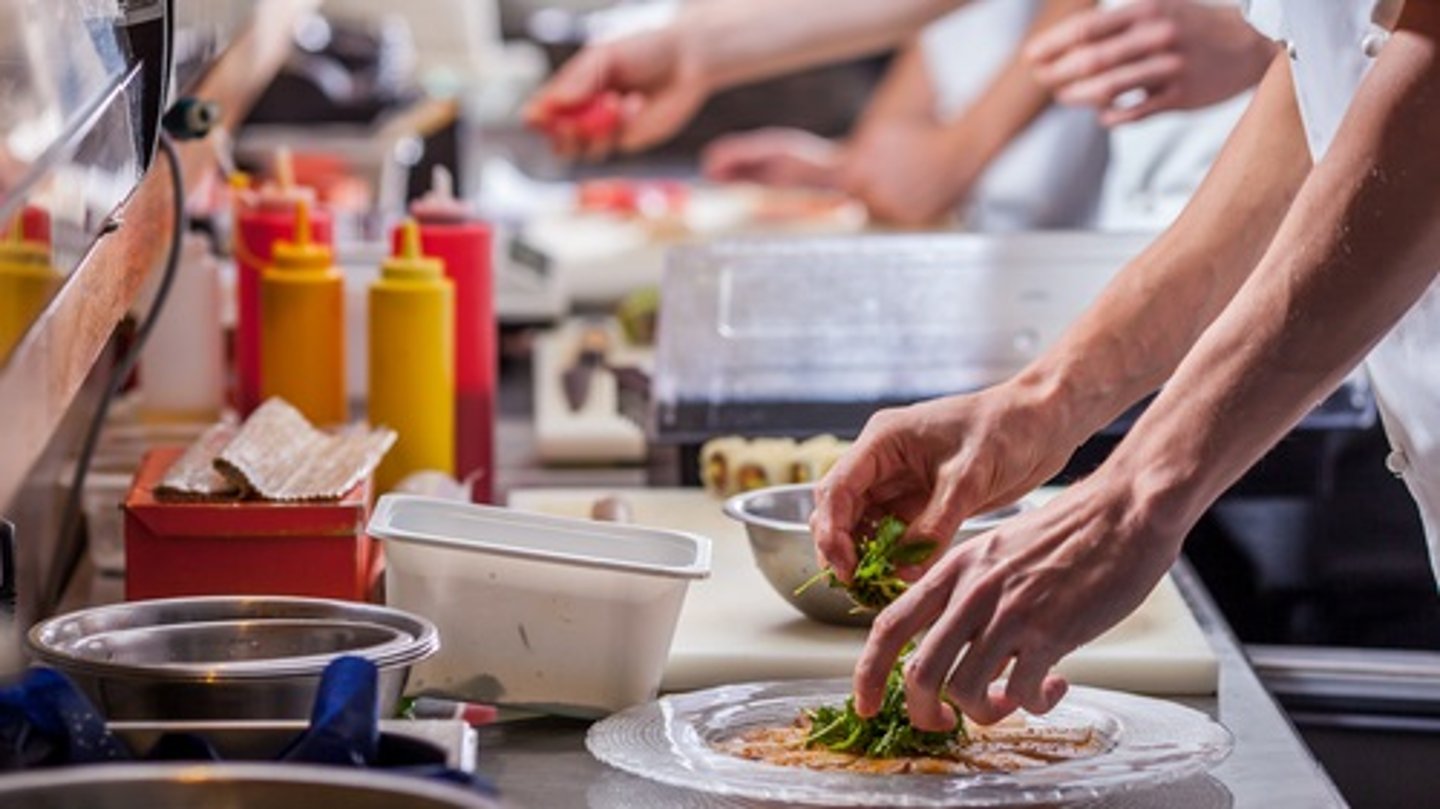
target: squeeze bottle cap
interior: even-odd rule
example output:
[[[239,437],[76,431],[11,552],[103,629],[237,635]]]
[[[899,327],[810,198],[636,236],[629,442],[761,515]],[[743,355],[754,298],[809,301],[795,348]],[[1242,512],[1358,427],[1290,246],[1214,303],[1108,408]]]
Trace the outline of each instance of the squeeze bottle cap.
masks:
[[[26,239],[24,235],[23,217],[17,216],[11,225],[4,239],[0,241],[0,263],[9,265],[48,266],[50,258],[48,247],[44,243]]]
[[[303,199],[295,201],[295,232],[293,241],[275,241],[272,250],[272,266],[279,270],[314,271],[322,271],[328,269],[333,264],[330,250],[323,244],[313,242],[311,236],[310,203]]]
[[[407,218],[400,227],[401,241],[398,252],[385,260],[381,267],[382,276],[387,278],[413,280],[438,280],[443,276],[444,266],[441,260],[423,255],[421,250],[419,224],[414,218]]]
[[[288,211],[293,210],[298,202],[304,201],[313,205],[316,200],[314,189],[296,184],[292,156],[288,147],[280,146],[275,151],[272,157],[272,169],[275,179],[263,184],[256,195],[256,204],[263,209]]]
[[[421,198],[411,203],[411,215],[425,222],[457,222],[472,218],[472,213],[468,205],[455,197],[453,176],[445,166],[435,166],[432,173],[432,184],[430,190]]]

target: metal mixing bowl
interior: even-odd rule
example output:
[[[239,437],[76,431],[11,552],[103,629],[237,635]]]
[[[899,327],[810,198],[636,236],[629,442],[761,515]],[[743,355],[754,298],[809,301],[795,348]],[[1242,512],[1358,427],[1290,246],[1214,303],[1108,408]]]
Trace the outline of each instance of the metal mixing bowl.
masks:
[[[452,784],[370,770],[285,764],[170,764],[113,764],[63,768],[8,775],[0,779],[0,809],[216,809],[274,809],[281,806],[314,809],[496,809],[500,803]]]
[[[391,608],[336,600],[275,597],[196,597],[131,602],[84,610],[56,617],[36,626],[27,637],[36,659],[67,674],[113,720],[239,719],[307,719],[324,667],[341,654],[364,657],[377,665],[382,716],[392,714],[413,664],[433,654],[439,647],[438,631],[429,620]]]
[[[804,483],[759,489],[732,497],[724,505],[725,513],[745,526],[756,563],[770,584],[784,599],[810,618],[826,623],[867,627],[874,616],[871,612],[853,612],[854,605],[842,589],[828,587],[822,580],[796,596],[795,590],[816,575],[819,569],[808,522],[814,507],[814,483]],[[984,532],[1029,508],[1028,502],[1023,499],[1017,503],[967,520],[952,540],[952,544]]]

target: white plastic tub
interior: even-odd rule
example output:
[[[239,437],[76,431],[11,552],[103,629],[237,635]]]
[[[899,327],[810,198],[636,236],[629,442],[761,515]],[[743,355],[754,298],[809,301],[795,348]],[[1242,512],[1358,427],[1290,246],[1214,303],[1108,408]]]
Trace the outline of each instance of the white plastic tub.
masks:
[[[431,618],[440,629],[441,651],[415,668],[409,691],[592,718],[649,700],[656,694],[688,583],[710,573],[710,540],[679,532],[547,516],[409,495],[388,495],[379,499],[368,532],[386,543],[388,604]]]

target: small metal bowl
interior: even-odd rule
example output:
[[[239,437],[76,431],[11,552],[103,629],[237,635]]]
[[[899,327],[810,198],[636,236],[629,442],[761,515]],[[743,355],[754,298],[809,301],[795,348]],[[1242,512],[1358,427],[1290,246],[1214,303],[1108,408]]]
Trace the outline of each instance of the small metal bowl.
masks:
[[[154,763],[71,767],[8,775],[0,781],[0,809],[131,809],[200,809],[205,806],[232,809],[269,809],[273,807],[304,807],[308,809],[387,809],[402,806],[412,809],[495,809],[500,803],[461,787],[427,779],[349,768],[286,764]]]
[[[820,571],[808,522],[814,507],[814,483],[804,483],[763,488],[735,496],[724,502],[724,512],[730,517],[744,524],[757,565],[776,592],[808,617],[825,623],[855,626],[869,626],[874,614],[868,611],[858,612],[844,591],[819,582],[797,595],[795,591]],[[952,545],[989,530],[1030,508],[1030,504],[1023,499],[1017,503],[968,519],[952,540]]]
[[[429,620],[391,608],[336,600],[272,597],[196,597],[130,602],[74,612],[45,621],[32,629],[27,640],[36,659],[67,674],[111,720],[300,719],[308,718],[323,669],[342,654],[364,657],[377,665],[382,716],[393,713],[412,665],[439,649],[438,631]]]

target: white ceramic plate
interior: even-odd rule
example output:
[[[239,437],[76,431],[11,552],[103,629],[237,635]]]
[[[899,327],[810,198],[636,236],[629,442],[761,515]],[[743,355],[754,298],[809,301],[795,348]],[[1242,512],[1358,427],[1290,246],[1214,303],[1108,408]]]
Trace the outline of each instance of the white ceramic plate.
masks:
[[[586,746],[600,760],[618,768],[666,784],[722,795],[801,804],[835,806],[954,807],[1049,804],[1086,801],[1181,780],[1205,771],[1226,757],[1234,744],[1230,733],[1203,713],[1171,702],[1099,689],[1074,687],[1059,707],[1043,717],[1026,717],[1039,725],[1092,727],[1108,739],[1108,750],[1093,757],[1015,772],[956,775],[876,775],[815,771],[746,760],[714,750],[711,744],[759,727],[789,725],[802,709],[843,701],[850,687],[847,680],[807,680],[725,686],[672,696],[626,710],[592,726]]]

